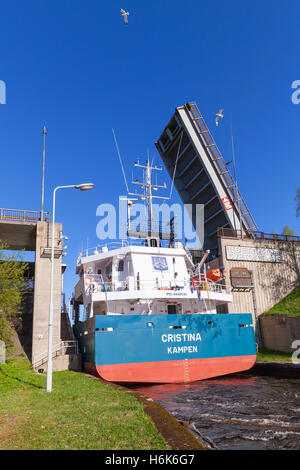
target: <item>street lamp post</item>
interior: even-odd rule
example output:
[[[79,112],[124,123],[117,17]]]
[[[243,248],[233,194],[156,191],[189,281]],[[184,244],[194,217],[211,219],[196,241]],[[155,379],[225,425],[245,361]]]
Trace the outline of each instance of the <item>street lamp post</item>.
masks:
[[[45,137],[47,134],[45,126],[44,125],[43,133],[44,137],[43,152],[43,160],[42,179],[42,193],[41,212],[41,220],[43,223],[44,219],[44,186],[45,168]]]
[[[47,374],[47,392],[52,392],[52,340],[53,334],[52,330],[53,324],[53,296],[54,274],[54,245],[55,223],[55,203],[56,191],[59,189],[72,188],[79,189],[82,191],[86,191],[92,189],[95,185],[92,183],[87,183],[85,184],[75,185],[59,186],[54,189],[53,196],[52,226],[51,249],[51,267],[50,290],[49,315],[48,332],[48,351]]]

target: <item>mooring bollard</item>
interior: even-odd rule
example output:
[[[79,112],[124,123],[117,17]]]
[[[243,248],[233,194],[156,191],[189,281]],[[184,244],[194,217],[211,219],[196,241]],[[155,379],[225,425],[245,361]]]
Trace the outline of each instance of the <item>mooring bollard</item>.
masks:
[[[0,364],[5,364],[6,360],[6,347],[4,342],[0,340]]]

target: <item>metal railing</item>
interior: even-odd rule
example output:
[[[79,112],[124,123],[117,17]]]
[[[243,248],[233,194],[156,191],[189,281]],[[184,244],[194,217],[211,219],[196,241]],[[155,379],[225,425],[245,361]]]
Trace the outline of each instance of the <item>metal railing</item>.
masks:
[[[245,238],[245,239],[262,240],[276,241],[291,242],[300,242],[300,236],[294,236],[282,234],[277,234],[271,233],[273,234],[266,233],[259,231],[254,231],[250,233],[245,231],[228,228],[218,228],[218,236],[220,237],[240,239]]]
[[[139,291],[148,290],[159,291],[168,290],[182,292],[189,292],[194,291],[192,281],[189,279],[163,280],[145,280],[127,279],[121,282],[104,282],[97,280],[98,275],[94,275],[96,277],[86,289],[86,294],[89,295],[99,293],[133,291]],[[204,291],[219,293],[224,293],[231,294],[231,289],[224,284],[214,282],[194,281],[195,288]],[[89,277],[93,278],[92,274],[88,274]]]
[[[96,255],[105,252],[122,248],[130,246],[143,246],[148,247],[147,243],[142,239],[132,239],[128,238],[123,240],[106,243],[101,243],[96,246],[85,249],[80,252],[78,257],[77,262],[80,261],[80,258],[85,257]],[[160,240],[160,248],[169,248],[169,240]],[[176,240],[174,243],[183,243]],[[156,247],[151,247],[154,248]]]
[[[14,221],[23,222],[37,222],[41,220],[41,212],[39,211],[21,210],[16,209],[12,209],[0,208],[0,220]],[[50,213],[48,212],[44,212],[44,221],[49,222],[50,220]]]
[[[197,281],[194,280],[194,282],[195,290],[199,290],[203,292],[208,291],[209,293],[213,292],[214,293],[227,294],[231,294],[232,290],[231,287],[221,283]]]
[[[119,249],[124,247],[129,246],[128,240],[119,240],[121,241],[117,241],[106,243],[101,243],[96,246],[87,248],[83,250],[79,253],[79,258],[91,256],[99,254],[103,252]],[[135,243],[138,245],[142,245],[141,241],[138,242],[140,243]]]
[[[78,354],[78,342],[75,340],[72,340],[68,341],[62,341],[54,345],[53,346],[52,358],[63,355],[68,354]],[[36,356],[34,361],[32,364],[34,368],[35,368],[44,364],[48,362],[48,351],[46,351]]]
[[[97,280],[97,275],[90,274],[87,276],[94,279],[91,283],[86,289],[87,294],[97,293],[102,292],[115,292],[143,290],[182,290],[190,287],[189,281],[185,280],[178,280],[174,281],[168,280],[144,280],[128,279],[121,281],[117,282],[101,281]]]
[[[257,230],[257,226],[250,211],[247,206],[228,168],[228,166],[225,162],[222,155],[215,142],[195,102],[191,102],[186,105],[202,143],[205,147],[213,165],[220,179],[226,187],[229,196],[236,208],[237,212],[241,212],[243,226],[250,232]]]

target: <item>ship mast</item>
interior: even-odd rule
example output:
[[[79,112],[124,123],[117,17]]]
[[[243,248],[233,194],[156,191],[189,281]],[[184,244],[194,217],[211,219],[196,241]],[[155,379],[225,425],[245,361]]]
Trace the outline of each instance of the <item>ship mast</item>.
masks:
[[[152,171],[162,171],[162,167],[151,166],[151,165],[148,159],[145,165],[141,165],[138,160],[135,164],[135,166],[143,169],[144,177],[142,182],[137,181],[132,181],[132,183],[140,186],[144,190],[144,194],[130,193],[129,191],[127,195],[137,196],[144,200],[146,199],[147,203],[148,213],[148,229],[151,235],[153,230],[153,209],[152,202],[153,198],[168,200],[171,198],[153,195],[152,190],[156,190],[160,188],[166,189],[166,182],[162,185],[154,184],[153,185],[151,181]]]

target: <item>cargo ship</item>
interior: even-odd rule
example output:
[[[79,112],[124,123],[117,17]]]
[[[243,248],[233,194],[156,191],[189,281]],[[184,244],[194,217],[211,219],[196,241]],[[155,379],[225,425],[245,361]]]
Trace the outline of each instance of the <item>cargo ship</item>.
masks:
[[[169,237],[164,236],[162,229],[155,230],[152,218],[152,197],[151,168],[148,160],[145,166],[137,165],[145,170],[142,199],[147,201],[148,218],[146,228],[133,231],[128,212],[127,233],[132,236],[117,243],[100,245],[81,253],[77,260],[76,271],[80,278],[75,288],[73,303],[76,307],[74,331],[78,340],[83,363],[83,369],[108,381],[119,383],[186,383],[239,372],[250,369],[256,361],[256,346],[251,313],[230,314],[217,312],[224,311],[224,306],[232,301],[232,294],[225,281],[226,273],[208,267],[209,251],[204,252],[201,261],[195,265],[188,249],[182,242],[175,240],[173,219],[169,224]],[[79,318],[78,309],[79,303],[84,306],[83,318]],[[128,198],[129,209],[133,199]]]

